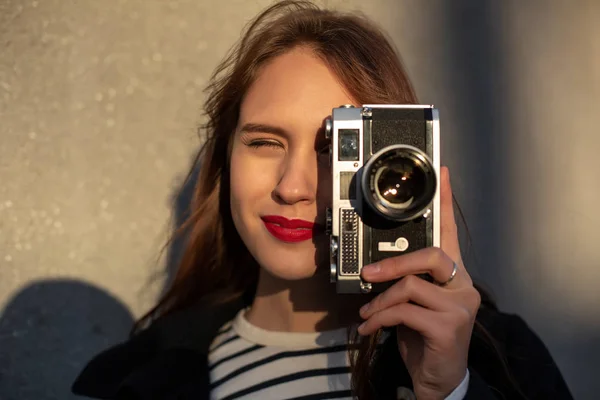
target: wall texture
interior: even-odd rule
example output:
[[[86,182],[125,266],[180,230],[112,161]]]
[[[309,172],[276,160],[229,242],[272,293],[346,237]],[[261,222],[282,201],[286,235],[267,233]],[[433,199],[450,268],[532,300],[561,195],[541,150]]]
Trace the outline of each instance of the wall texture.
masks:
[[[103,348],[124,338],[132,320],[146,310],[162,287],[162,268],[172,254],[158,255],[171,225],[170,216],[178,212],[177,194],[199,143],[195,128],[201,121],[202,89],[217,63],[238,36],[242,25],[271,1],[226,0],[216,7],[214,1],[196,0],[38,0],[0,0],[0,399],[67,399],[70,381],[88,358]],[[595,373],[600,360],[600,254],[596,241],[600,217],[594,207],[600,202],[599,114],[600,84],[600,3],[592,0],[564,1],[374,0],[370,2],[333,0],[320,3],[345,9],[360,9],[381,23],[398,46],[423,102],[436,104],[441,110],[444,162],[451,167],[456,195],[463,206],[474,241],[469,266],[474,276],[493,290],[503,310],[520,313],[545,340],[578,399],[591,399],[600,389]]]

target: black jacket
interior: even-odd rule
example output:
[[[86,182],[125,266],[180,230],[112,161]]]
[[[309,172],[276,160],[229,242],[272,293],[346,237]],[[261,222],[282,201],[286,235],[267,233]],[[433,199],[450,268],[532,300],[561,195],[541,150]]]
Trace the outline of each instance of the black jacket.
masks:
[[[210,399],[207,357],[208,348],[218,329],[233,317],[242,307],[242,303],[231,303],[211,309],[190,309],[159,319],[147,329],[124,343],[111,348],[99,354],[86,366],[73,385],[72,390],[76,394],[102,399],[125,400],[200,400]],[[477,322],[494,337],[498,349],[504,354],[506,364],[517,385],[505,373],[506,369],[495,351],[483,337],[479,328],[474,330],[469,353],[470,385],[465,399],[470,400],[504,399],[509,400],[525,398],[532,400],[573,399],[558,369],[545,346],[521,318],[484,307],[478,313]],[[412,388],[410,377],[401,360],[394,340],[387,340],[382,353],[382,359],[373,375],[378,399],[395,399],[395,388],[401,386]]]

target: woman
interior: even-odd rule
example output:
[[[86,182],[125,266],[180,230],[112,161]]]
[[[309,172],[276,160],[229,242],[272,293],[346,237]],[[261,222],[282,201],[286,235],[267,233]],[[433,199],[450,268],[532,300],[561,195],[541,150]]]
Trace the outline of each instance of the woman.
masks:
[[[80,375],[73,387],[74,393],[108,399],[300,398],[419,399],[567,399],[572,397],[544,345],[519,317],[502,314],[474,286],[461,258],[454,217],[448,169],[441,168],[441,248],[428,248],[389,259],[362,270],[365,281],[385,282],[402,278],[379,296],[338,296],[328,281],[328,238],[323,232],[325,206],[331,201],[328,144],[323,135],[323,120],[341,104],[414,104],[418,101],[396,53],[384,35],[363,17],[322,10],[306,1],[284,1],[267,9],[248,28],[243,38],[213,75],[205,108],[208,116],[207,139],[198,157],[200,168],[189,219],[179,232],[186,235],[186,248],[172,286],[155,308],[139,321],[130,340],[97,356]],[[425,271],[433,277],[433,283],[414,276]]]

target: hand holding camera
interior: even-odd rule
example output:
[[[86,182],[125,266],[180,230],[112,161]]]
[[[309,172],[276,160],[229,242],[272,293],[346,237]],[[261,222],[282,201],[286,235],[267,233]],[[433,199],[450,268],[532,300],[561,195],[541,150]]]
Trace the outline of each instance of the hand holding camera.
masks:
[[[337,293],[359,293],[382,292],[359,310],[365,322],[358,328],[360,335],[369,335],[384,327],[396,327],[398,349],[412,378],[414,390],[418,399],[443,399],[462,383],[467,373],[468,350],[476,314],[480,304],[480,296],[462,262],[453,208],[448,168],[440,168],[440,145],[438,112],[431,106],[409,105],[368,105],[361,108],[346,106],[333,110],[333,116],[325,128],[332,141],[331,151],[333,203],[328,215],[331,226],[331,280],[336,283]]]
[[[441,248],[433,247],[423,249],[407,254],[386,259],[362,268],[363,279],[370,282],[380,282],[397,281],[393,285],[364,306],[359,313],[365,321],[358,330],[361,335],[373,334],[379,328],[396,326],[399,351],[412,378],[415,393],[418,399],[443,399],[457,387],[464,378],[467,370],[467,356],[474,322],[480,303],[480,296],[462,262],[452,204],[452,195],[447,168],[441,168]],[[414,276],[425,272],[433,277],[433,283]]]

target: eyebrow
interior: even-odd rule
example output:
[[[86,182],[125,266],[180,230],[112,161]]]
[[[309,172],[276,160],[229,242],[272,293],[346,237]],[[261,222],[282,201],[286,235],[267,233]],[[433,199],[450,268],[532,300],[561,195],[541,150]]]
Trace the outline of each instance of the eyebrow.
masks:
[[[277,126],[260,123],[245,123],[240,130],[240,133],[267,133],[281,136],[286,138],[290,138],[288,131],[283,128]],[[318,129],[315,145],[320,148],[325,143],[330,143],[325,137],[324,128],[322,127]]]
[[[287,131],[280,127],[259,123],[246,123],[240,130],[240,132],[249,133],[268,133],[283,136],[289,136]]]

